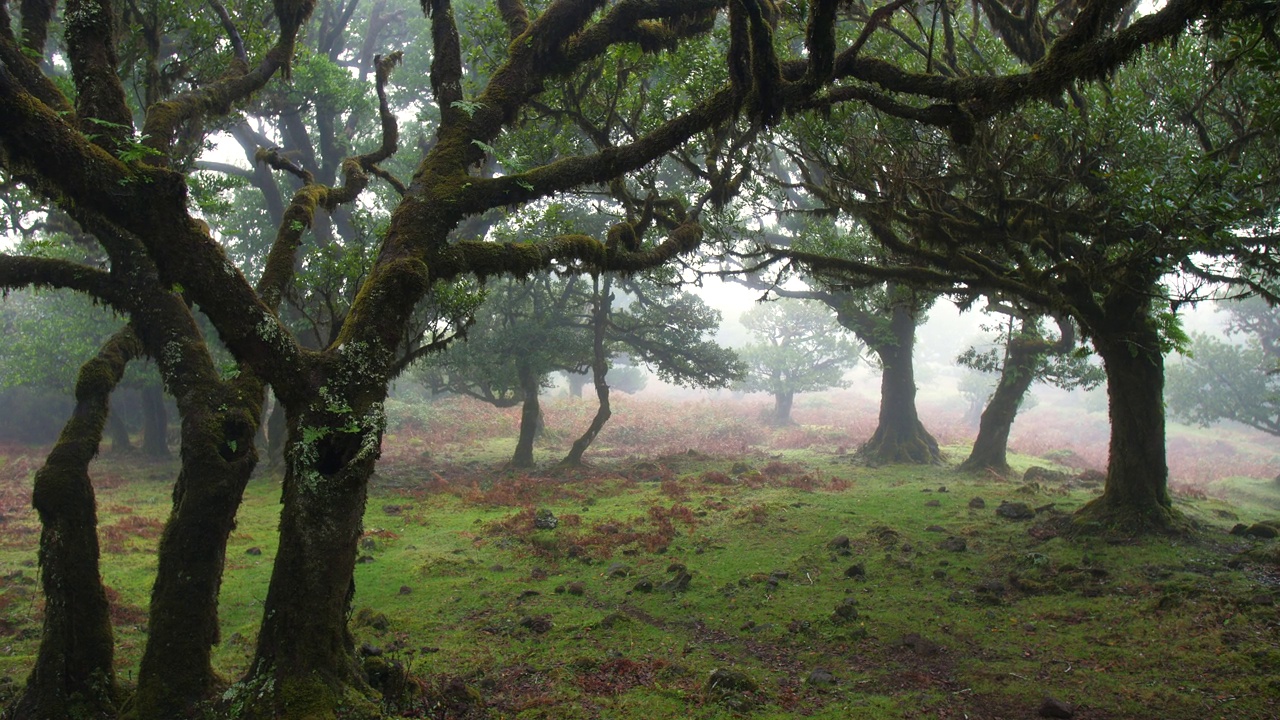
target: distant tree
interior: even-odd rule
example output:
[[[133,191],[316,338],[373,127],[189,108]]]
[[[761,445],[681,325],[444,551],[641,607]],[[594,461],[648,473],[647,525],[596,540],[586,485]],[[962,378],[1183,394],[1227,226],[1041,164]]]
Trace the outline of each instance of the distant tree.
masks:
[[[1280,314],[1261,300],[1232,303],[1228,311],[1232,314],[1226,331],[1241,341],[1234,343],[1200,333],[1192,334],[1189,349],[1180,362],[1170,365],[1167,372],[1165,396],[1169,412],[1173,417],[1206,427],[1222,420],[1234,421],[1273,435],[1280,434]]]
[[[961,365],[983,373],[998,375],[998,380],[988,396],[979,424],[979,432],[969,456],[959,467],[966,472],[993,471],[1000,474],[1008,473],[1007,446],[1011,427],[1031,385],[1039,380],[1065,389],[1097,387],[1105,378],[1102,369],[1089,363],[1086,357],[1076,353],[1076,334],[1074,324],[1068,319],[1059,319],[1057,338],[1046,332],[1043,316],[1014,305],[993,304],[994,308],[1008,317],[1000,346],[983,352],[971,347],[956,359]]]
[[[756,340],[738,352],[747,366],[747,374],[739,386],[749,392],[769,392],[775,397],[775,405],[768,419],[775,427],[792,424],[791,412],[795,394],[848,386],[842,375],[856,364],[859,348],[836,321],[832,312],[820,302],[780,299],[761,303],[742,315],[741,322]]]

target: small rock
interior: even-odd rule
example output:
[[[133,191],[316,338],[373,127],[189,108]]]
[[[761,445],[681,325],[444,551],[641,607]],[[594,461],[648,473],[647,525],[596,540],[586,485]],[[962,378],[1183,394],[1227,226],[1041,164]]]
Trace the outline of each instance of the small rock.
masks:
[[[984,509],[986,506],[985,500],[980,497],[974,497],[968,502],[968,507],[972,509]]]
[[[857,603],[853,597],[845,597],[835,608],[832,616],[832,620],[840,623],[852,621],[858,619]]]
[[[558,520],[550,510],[543,508],[535,511],[534,524],[535,529],[552,530],[558,526]]]
[[[955,552],[963,552],[967,550],[967,543],[965,539],[959,537],[953,536],[947,538],[939,544],[940,549]]]
[[[822,687],[834,685],[837,683],[835,676],[827,670],[822,668],[816,668],[806,677],[805,684],[812,686],[817,686]]]
[[[1038,716],[1046,718],[1053,718],[1068,719],[1074,717],[1074,708],[1070,705],[1062,702],[1052,697],[1046,696],[1043,700],[1038,710]]]
[[[1277,529],[1269,524],[1259,523],[1255,523],[1248,528],[1245,534],[1264,539],[1272,539],[1277,537],[1280,533]]]
[[[727,692],[752,692],[758,689],[757,683],[744,673],[738,670],[718,668],[711,672],[707,682],[707,689],[712,691]]]
[[[1023,520],[1035,518],[1035,512],[1025,503],[1016,502],[1012,503],[1005,501],[995,510],[997,516],[1012,520]]]
[[[940,651],[941,646],[930,640],[926,639],[915,633],[910,633],[902,637],[901,645],[905,647],[909,647],[919,655],[927,657],[935,655]]]
[[[866,577],[866,571],[863,563],[858,563],[847,568],[843,575],[847,578],[860,579]]]
[[[682,571],[676,574],[673,578],[661,584],[659,588],[664,591],[671,592],[682,592],[687,589],[692,578],[692,574]]]
[[[526,616],[521,618],[518,624],[536,634],[544,634],[552,629],[552,624],[550,616],[542,615],[537,616]]]

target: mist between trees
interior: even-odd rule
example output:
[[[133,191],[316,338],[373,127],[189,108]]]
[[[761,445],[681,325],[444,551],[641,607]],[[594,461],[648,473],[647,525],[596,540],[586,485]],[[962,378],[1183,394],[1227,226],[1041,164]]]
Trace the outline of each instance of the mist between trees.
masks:
[[[745,366],[711,340],[714,314],[682,287],[710,275],[729,276],[763,296],[818,303],[882,371],[878,427],[860,449],[868,463],[940,463],[940,447],[916,409],[915,330],[933,306],[991,307],[1007,319],[1000,387],[1023,390],[988,409],[997,449],[975,465],[1000,472],[1007,429],[1029,377],[1067,377],[1059,362],[1096,354],[1106,376],[1111,424],[1104,492],[1076,515],[1079,531],[1182,532],[1187,526],[1170,501],[1163,398],[1165,354],[1187,343],[1179,311],[1216,293],[1275,300],[1276,6],[1269,2],[1174,0],[1141,17],[1127,0],[1041,4],[1016,1],[775,4],[769,0],[475,2],[314,0],[178,3],[66,2],[0,4],[0,170],[8,234],[21,240],[0,258],[7,313],[55,313],[7,345],[27,347],[93,310],[44,304],[74,291],[122,321],[75,353],[74,410],[34,481],[45,614],[39,657],[9,716],[175,718],[209,706],[240,717],[365,717],[381,712],[347,632],[362,516],[386,424],[388,385],[408,373],[435,374],[432,387],[524,404],[522,426],[535,435],[538,392],[551,372],[591,373],[600,408],[567,462],[579,462],[609,417],[609,368],[645,365],[664,378],[706,387],[750,381]],[[128,695],[117,678],[88,467],[126,387],[140,388],[153,423],[165,410],[153,389],[163,385],[178,419],[179,470],[160,548],[145,651]],[[226,542],[259,457],[284,469],[279,541],[251,667],[230,689],[211,667]],[[232,140],[244,163],[204,155],[217,132]],[[772,388],[782,423],[791,390]],[[513,463],[530,463],[524,439]]]

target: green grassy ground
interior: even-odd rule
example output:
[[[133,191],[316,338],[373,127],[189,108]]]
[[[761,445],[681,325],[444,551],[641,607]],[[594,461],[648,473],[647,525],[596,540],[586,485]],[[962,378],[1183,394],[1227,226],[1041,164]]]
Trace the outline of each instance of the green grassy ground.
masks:
[[[367,510],[351,629],[364,652],[408,668],[424,692],[402,697],[400,709],[410,716],[517,718],[1034,718],[1047,695],[1073,706],[1076,718],[1271,718],[1280,716],[1280,641],[1273,542],[1228,535],[1233,524],[1273,518],[1280,489],[1270,480],[1225,477],[1176,501],[1203,529],[1192,538],[1066,538],[1067,520],[1097,489],[1069,478],[1037,482],[961,475],[948,467],[863,467],[852,462],[836,426],[816,424],[772,433],[747,418],[725,418],[695,407],[692,421],[638,421],[617,428],[639,445],[604,435],[588,469],[556,472],[553,461],[572,438],[555,438],[540,450],[541,471],[516,474],[501,470],[509,426],[466,414],[402,426],[389,437]],[[114,591],[120,676],[127,681],[145,642],[146,605],[160,523],[166,514],[172,466],[126,464],[107,455],[96,468],[106,583]],[[22,484],[36,465],[9,448],[0,509],[0,675],[21,683],[38,642],[40,609],[34,551],[39,525],[24,505]],[[217,667],[232,679],[250,658],[275,546],[279,478],[265,472],[251,484],[228,553]],[[1031,520],[1009,520],[995,514],[1002,501],[1039,509]],[[493,428],[470,437],[431,429],[445,421]],[[716,669],[742,672],[751,684],[727,688]],[[555,529],[534,527],[539,510],[555,515]],[[1019,456],[1018,471],[1045,461]],[[959,443],[947,447],[954,462],[964,457]]]

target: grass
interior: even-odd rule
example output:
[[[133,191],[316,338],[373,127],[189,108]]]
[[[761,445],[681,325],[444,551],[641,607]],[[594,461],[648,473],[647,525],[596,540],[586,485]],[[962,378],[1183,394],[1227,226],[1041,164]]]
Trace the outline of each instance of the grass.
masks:
[[[515,440],[511,417],[458,401],[416,410],[389,433],[366,513],[351,630],[363,652],[407,667],[425,691],[403,699],[400,708],[409,716],[517,718],[1032,718],[1046,695],[1075,706],[1076,718],[1271,718],[1280,715],[1280,646],[1274,561],[1263,560],[1272,544],[1226,534],[1235,523],[1275,518],[1280,491],[1271,480],[1236,476],[1211,479],[1179,492],[1177,506],[1204,528],[1193,538],[1070,538],[1060,534],[1065,516],[1092,497],[1088,486],[959,475],[949,467],[861,467],[849,455],[866,423],[853,402],[797,409],[803,426],[772,431],[755,422],[754,406],[699,402],[673,409],[627,398],[582,470],[553,469],[574,436],[570,429],[540,446],[538,473],[510,473],[500,467]],[[156,533],[167,511],[171,465],[134,466],[106,456],[96,465],[105,582],[115,591],[119,670],[126,682],[142,649]],[[34,553],[39,524],[27,508],[34,450],[9,447],[0,452],[0,675],[21,683],[38,644],[40,608]],[[264,474],[251,483],[230,545],[222,603],[223,639],[215,656],[219,671],[232,678],[249,662],[274,552],[280,479]],[[550,403],[550,428],[585,426],[587,403]],[[712,688],[707,680],[715,669],[745,672],[755,689]],[[1041,509],[1034,520],[1010,521],[994,514],[1002,500]],[[954,462],[964,457],[963,433],[944,426],[939,435]],[[1090,449],[1054,445],[1041,455],[1090,458]],[[558,520],[554,530],[534,527],[538,509]],[[1012,460],[1018,470],[1047,462],[1024,454]]]

